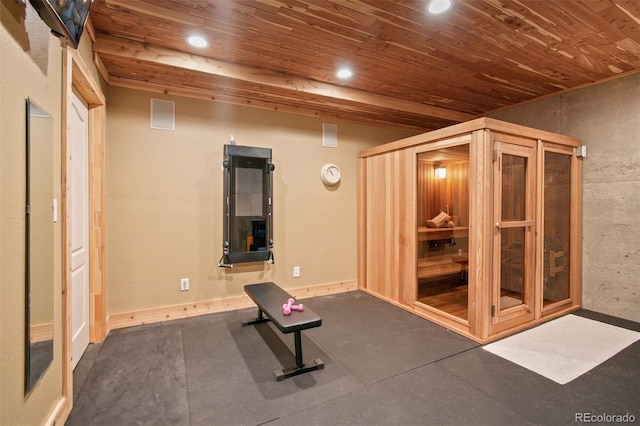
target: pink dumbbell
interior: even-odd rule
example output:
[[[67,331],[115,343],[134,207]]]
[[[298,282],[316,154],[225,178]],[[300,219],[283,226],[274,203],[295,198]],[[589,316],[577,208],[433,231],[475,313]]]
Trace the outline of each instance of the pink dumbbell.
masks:
[[[292,310],[298,311],[301,312],[305,309],[304,308],[303,304],[296,305],[292,304],[294,303],[294,299],[293,298],[289,298],[286,304],[283,304],[283,314],[286,315],[290,315]]]

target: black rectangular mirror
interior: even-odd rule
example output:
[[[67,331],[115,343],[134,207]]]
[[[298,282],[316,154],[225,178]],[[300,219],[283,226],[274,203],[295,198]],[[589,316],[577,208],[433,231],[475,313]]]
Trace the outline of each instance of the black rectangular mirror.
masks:
[[[233,145],[225,145],[223,166],[224,174],[224,206],[223,257],[220,263],[221,267],[230,267],[236,263],[263,261],[273,262],[272,213],[272,174],[274,167],[271,161],[271,149]]]

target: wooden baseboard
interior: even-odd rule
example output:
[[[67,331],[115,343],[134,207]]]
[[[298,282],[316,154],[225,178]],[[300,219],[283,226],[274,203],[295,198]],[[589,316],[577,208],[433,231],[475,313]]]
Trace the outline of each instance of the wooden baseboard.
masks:
[[[107,318],[107,335],[110,330],[158,322],[192,317],[201,315],[247,308],[256,306],[247,295],[235,297],[162,307],[131,312],[110,314]],[[358,290],[357,281],[353,280],[285,290],[297,299],[301,299]]]
[[[45,324],[34,325],[30,326],[30,342],[34,343],[53,339],[53,323],[49,323]]]
[[[43,425],[50,426],[64,425],[69,417],[72,407],[71,399],[67,395],[63,395],[58,401],[56,405],[51,413],[49,417]]]

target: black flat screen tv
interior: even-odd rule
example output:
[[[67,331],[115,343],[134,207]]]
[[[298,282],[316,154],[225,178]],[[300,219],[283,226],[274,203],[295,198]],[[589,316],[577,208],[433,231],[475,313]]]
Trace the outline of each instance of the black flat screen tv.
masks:
[[[86,23],[93,0],[30,0],[31,4],[43,20],[51,29],[52,33],[62,39],[65,43],[74,48],[77,48]]]

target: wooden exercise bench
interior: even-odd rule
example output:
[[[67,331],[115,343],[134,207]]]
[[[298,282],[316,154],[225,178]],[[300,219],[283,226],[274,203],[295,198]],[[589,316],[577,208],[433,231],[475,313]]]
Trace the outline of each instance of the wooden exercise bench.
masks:
[[[307,365],[303,364],[301,337],[301,330],[322,326],[322,318],[305,306],[302,312],[294,311],[289,315],[283,315],[283,306],[292,296],[271,281],[264,283],[245,285],[244,290],[250,298],[254,301],[258,308],[258,317],[254,320],[242,323],[243,326],[252,325],[271,321],[283,334],[294,332],[295,342],[295,352],[296,366],[281,370],[283,369],[274,370],[276,382],[311,371],[323,369],[325,364],[319,359],[314,360],[313,364]]]

